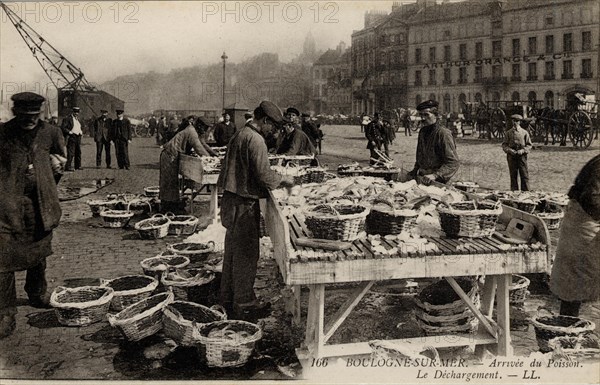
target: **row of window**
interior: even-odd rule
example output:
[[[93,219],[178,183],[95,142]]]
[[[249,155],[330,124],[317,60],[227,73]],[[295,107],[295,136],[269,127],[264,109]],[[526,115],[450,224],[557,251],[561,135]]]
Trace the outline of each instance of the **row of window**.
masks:
[[[542,52],[538,48],[538,41],[537,37],[529,37],[527,41],[527,51],[521,51],[521,39],[518,38],[512,39],[512,56],[520,56],[526,52],[527,55],[536,55]],[[592,38],[591,31],[583,31],[581,34],[581,51],[592,51]],[[573,52],[574,48],[573,33],[564,33],[563,36],[562,52]],[[548,54],[554,54],[556,50],[554,34],[545,36],[545,44],[543,53]],[[503,57],[502,46],[502,40],[492,40],[492,57]],[[467,50],[467,43],[461,43],[459,46],[459,60],[469,60]],[[480,41],[475,43],[475,59],[481,59],[484,57],[483,48],[483,42]],[[443,46],[443,61],[452,61],[452,50],[450,45]],[[434,63],[438,61],[437,52],[437,46],[429,47],[429,62]],[[414,62],[417,64],[423,63],[423,55],[422,48],[415,48]]]
[[[527,75],[526,79],[522,79],[521,72],[521,63],[512,64],[510,81],[520,81],[524,80],[531,81],[538,80],[537,62],[527,63]],[[588,58],[581,60],[581,72],[579,75],[581,79],[593,78],[592,64],[592,60]],[[572,60],[562,60],[562,70],[561,79],[574,79],[573,64]],[[555,62],[549,61],[544,63],[544,80],[552,80],[556,78],[555,69]],[[463,84],[468,82],[467,67],[458,67],[458,84]],[[473,82],[477,83],[483,81],[483,66],[475,66],[475,69]],[[428,70],[428,85],[437,85],[437,73],[435,68]],[[492,78],[499,79],[503,77],[502,65],[492,65]],[[443,84],[452,84],[451,68],[443,68]],[[415,86],[423,85],[423,74],[421,70],[415,70]]]

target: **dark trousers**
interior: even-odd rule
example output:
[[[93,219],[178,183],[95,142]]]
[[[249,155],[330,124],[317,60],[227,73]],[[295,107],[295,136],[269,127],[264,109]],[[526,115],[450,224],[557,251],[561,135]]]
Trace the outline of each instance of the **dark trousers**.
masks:
[[[529,177],[527,161],[527,154],[519,155],[513,155],[507,154],[507,159],[509,170],[511,186],[511,191],[518,191],[519,189],[518,179],[520,176],[521,187],[521,191],[529,191]]]
[[[68,135],[66,144],[67,148],[67,161],[65,167],[67,169],[72,169],[73,165],[73,160],[75,169],[81,169],[81,135]]]
[[[0,316],[12,314],[16,314],[16,297],[15,272],[5,272],[0,274]],[[27,269],[26,280],[24,288],[29,298],[42,296],[46,293],[47,287],[47,282],[45,277],[46,263],[45,259],[34,267]]]
[[[115,151],[117,160],[117,164],[120,169],[127,168],[127,170],[130,166],[128,151],[128,141],[120,139],[120,140],[115,141]]]
[[[260,215],[259,200],[244,198],[232,193],[225,191],[222,198],[221,209],[221,217],[223,225],[227,229],[225,237],[223,265],[220,292],[220,303],[227,308],[236,305],[246,305],[257,300],[253,288],[256,275],[259,256],[259,231]]]
[[[96,142],[96,165],[97,167],[101,166],[101,162],[102,154],[103,150],[105,150],[106,164],[107,168],[111,166],[111,142],[104,139],[99,140],[101,141]]]
[[[570,316],[574,317],[578,317],[580,312],[581,305],[581,301],[567,301],[561,300],[560,311],[560,315]]]

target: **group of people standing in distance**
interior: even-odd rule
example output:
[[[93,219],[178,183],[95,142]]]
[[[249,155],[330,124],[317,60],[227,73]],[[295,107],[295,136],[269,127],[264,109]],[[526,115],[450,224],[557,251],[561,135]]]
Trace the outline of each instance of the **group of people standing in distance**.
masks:
[[[107,168],[112,168],[111,143],[114,142],[118,169],[130,169],[128,145],[131,141],[133,129],[129,120],[124,115],[124,110],[118,109],[115,111],[116,115],[116,119],[109,119],[107,110],[101,109],[101,116],[94,120],[92,135],[96,144],[96,167],[101,167],[102,157],[103,151],[105,154],[105,163]],[[81,139],[83,135],[82,124],[79,117],[80,107],[73,107],[71,114],[64,118],[61,124],[61,129],[65,138],[67,149],[67,159],[65,167],[65,171],[69,172],[82,169],[81,160]]]

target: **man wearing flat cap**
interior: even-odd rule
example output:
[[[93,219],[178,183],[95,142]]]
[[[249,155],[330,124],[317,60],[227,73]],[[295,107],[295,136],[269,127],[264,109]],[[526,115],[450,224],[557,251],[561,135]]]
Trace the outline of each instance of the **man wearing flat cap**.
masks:
[[[12,95],[14,118],[0,126],[0,339],[12,334],[16,326],[17,301],[14,272],[26,270],[25,289],[29,299],[29,305],[38,308],[48,308],[47,282],[45,277],[46,258],[52,254],[51,242],[53,229],[59,225],[61,211],[56,184],[60,177],[66,154],[64,138],[60,128],[49,124],[40,119],[45,98],[32,92],[25,92]]]
[[[231,138],[234,134],[236,132],[236,128],[230,117],[229,113],[222,113],[223,122],[217,123],[214,128],[214,137],[216,142],[216,146],[220,147],[227,146]]]
[[[257,299],[253,287],[256,275],[259,255],[259,228],[260,216],[259,199],[267,197],[269,190],[282,186],[293,186],[293,179],[289,176],[282,176],[270,168],[266,143],[264,137],[283,121],[282,113],[276,105],[268,101],[263,101],[254,111],[252,120],[234,134],[229,143],[218,180],[218,186],[223,189],[221,208],[221,223],[226,229],[220,296],[220,303],[232,313],[234,318],[250,320],[264,317],[271,306]]]
[[[433,100],[427,100],[417,105],[417,110],[422,120],[423,126],[419,131],[415,165],[408,175],[425,184],[431,181],[436,181],[442,183],[447,183],[458,170],[459,166],[459,161],[453,136],[449,130],[438,125],[438,103]]]
[[[129,170],[130,164],[128,150],[128,144],[131,143],[132,133],[132,129],[130,121],[128,118],[124,117],[124,109],[116,109],[117,118],[112,121],[112,138],[115,143],[115,153],[119,169],[124,169]]]
[[[98,169],[101,165],[102,155],[103,149],[105,152],[105,156],[106,168],[111,168],[111,143],[112,139],[111,135],[112,129],[112,120],[108,116],[108,111],[102,108],[101,112],[101,116],[94,121],[94,128],[93,135],[96,146],[96,166]]]
[[[502,144],[502,149],[507,155],[507,159],[510,177],[511,191],[519,191],[519,186],[518,179],[520,178],[521,185],[520,187],[521,191],[530,191],[527,159],[527,155],[532,148],[532,144],[529,132],[522,127],[522,124],[526,124],[526,120],[520,114],[515,114],[511,116],[513,127],[505,132],[504,140]]]
[[[72,108],[72,113],[68,116],[64,118],[61,124],[61,128],[65,137],[67,146],[67,161],[65,171],[73,171],[73,162],[76,170],[81,170],[81,139],[83,134],[82,127],[79,117],[80,108],[76,106]]]

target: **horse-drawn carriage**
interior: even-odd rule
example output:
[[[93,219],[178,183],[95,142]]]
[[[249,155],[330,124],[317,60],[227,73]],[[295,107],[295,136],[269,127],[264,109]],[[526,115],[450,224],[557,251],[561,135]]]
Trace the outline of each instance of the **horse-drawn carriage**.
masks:
[[[565,146],[568,138],[575,147],[586,148],[590,146],[595,136],[597,140],[600,129],[599,102],[595,100],[588,99],[581,93],[568,94],[565,109],[554,109],[550,107],[546,107],[540,110],[537,118],[532,136],[536,141],[543,141],[547,145],[551,136],[553,144],[558,143],[562,146]]]
[[[533,101],[490,101],[486,104],[480,102],[477,107],[475,119],[478,131],[481,137],[486,137],[490,139],[500,139],[504,137],[504,132],[511,127],[511,123],[510,116],[514,114],[522,115],[529,123],[527,129],[531,132],[535,127],[535,123],[537,119],[539,110],[541,109],[542,101],[537,100]]]

